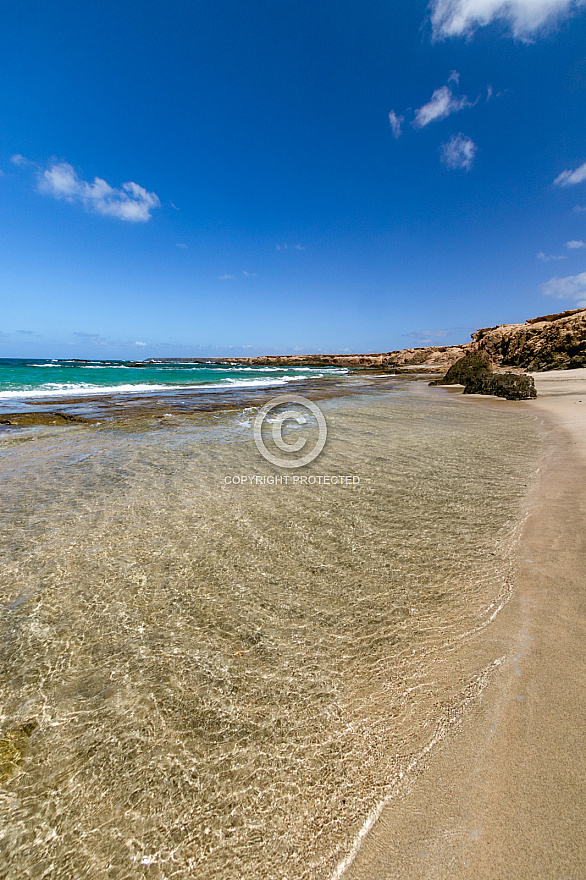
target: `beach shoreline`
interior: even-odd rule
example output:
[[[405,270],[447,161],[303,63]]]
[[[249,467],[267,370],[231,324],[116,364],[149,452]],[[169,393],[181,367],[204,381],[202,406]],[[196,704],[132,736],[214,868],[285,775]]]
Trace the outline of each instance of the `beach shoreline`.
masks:
[[[62,776],[55,810],[69,816],[75,799],[75,821],[59,825],[58,843],[37,852],[25,835],[1,854],[10,861],[7,877],[26,871],[30,858],[77,862],[81,877],[92,866],[114,865],[113,875],[122,876],[129,857],[112,833],[120,819],[115,804],[101,836],[92,830],[78,854],[78,834],[93,829],[106,799],[136,791],[164,801],[168,828],[191,829],[202,838],[180,836],[184,877],[206,850],[205,827],[216,829],[221,846],[209,859],[227,856],[234,877],[234,833],[245,849],[248,877],[261,876],[296,852],[289,876],[350,877],[464,877],[474,855],[474,877],[579,876],[558,871],[579,837],[574,828],[562,840],[547,874],[526,874],[509,858],[526,826],[508,823],[506,777],[511,774],[515,814],[522,814],[545,778],[544,803],[560,769],[544,774],[553,739],[564,772],[577,780],[579,767],[563,760],[564,717],[574,710],[559,701],[573,693],[565,682],[552,704],[553,718],[539,713],[551,682],[551,644],[539,641],[553,620],[554,645],[561,629],[548,600],[548,563],[539,485],[527,520],[528,498],[547,427],[547,462],[541,472],[560,496],[547,529],[568,559],[568,590],[575,562],[562,543],[573,538],[561,515],[579,487],[568,464],[580,454],[546,407],[557,395],[546,390],[542,403],[458,395],[457,388],[430,387],[414,377],[351,376],[312,385],[308,392],[323,405],[330,435],[318,471],[361,474],[357,491],[317,486],[315,492],[234,484],[225,475],[270,472],[250,437],[249,412],[198,412],[156,423],[144,415],[108,424],[50,428],[33,446],[6,445],[6,555],[14,561],[5,597],[6,620],[18,622],[18,649],[6,655],[6,680],[16,683],[3,725],[9,737],[36,722],[21,770],[8,778],[7,796],[23,829],[33,827],[48,784],[47,767],[75,767]],[[167,824],[151,830],[142,807],[136,811],[140,846],[133,858],[167,863]],[[534,564],[511,598],[521,524],[537,546],[525,552]],[[179,801],[168,801],[165,771],[149,786],[150,765],[166,766],[171,757],[182,770]],[[165,711],[164,725],[151,711],[141,750],[129,761],[124,744],[136,735],[153,694]],[[511,746],[528,736],[512,728],[528,716],[535,758],[525,766]],[[275,783],[296,782],[295,795],[283,813],[269,803]],[[51,697],[43,705],[19,676],[24,661]],[[255,766],[267,782],[253,791],[240,780],[241,767]],[[220,711],[228,720],[229,742],[205,731]],[[211,792],[223,785],[222,801],[208,801],[194,785],[205,771]],[[493,871],[494,840],[505,841],[502,873]],[[213,761],[229,762],[235,747],[243,754],[218,778]],[[532,667],[534,642],[546,662],[546,673]],[[209,862],[200,876],[225,876],[219,862]],[[573,668],[565,653],[555,673],[560,681]],[[92,780],[79,800],[76,779],[81,771]],[[96,701],[80,729],[77,708]],[[565,373],[554,388],[567,390],[576,377]],[[194,809],[209,815],[207,826],[193,820]],[[283,770],[276,774],[272,752],[276,747]],[[571,830],[576,793],[564,824]],[[578,625],[583,617],[570,609],[566,614]],[[535,845],[549,839],[538,826]],[[85,753],[85,736],[94,742],[90,756]],[[579,632],[568,650],[579,651]]]
[[[380,818],[357,851],[351,865],[339,875],[348,880],[406,878],[514,878],[521,880],[582,877],[586,858],[581,821],[586,807],[583,780],[586,761],[580,733],[586,709],[586,669],[583,650],[586,618],[586,598],[582,586],[586,560],[585,526],[586,522],[586,369],[534,375],[539,395],[536,401],[513,404],[538,413],[546,428],[546,446],[538,483],[520,540],[514,596],[491,626],[495,654],[506,658],[455,732],[438,743],[409,785],[383,809]]]

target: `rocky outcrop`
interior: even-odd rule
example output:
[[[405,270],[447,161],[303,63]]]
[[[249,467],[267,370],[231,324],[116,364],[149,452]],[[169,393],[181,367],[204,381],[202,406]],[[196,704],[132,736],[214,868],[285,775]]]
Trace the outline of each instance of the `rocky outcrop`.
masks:
[[[586,366],[586,309],[578,309],[531,319],[523,324],[512,324],[480,329],[473,334],[471,346],[473,350],[486,352],[492,361],[497,365],[517,367],[531,371],[543,371],[555,369],[568,369]]]
[[[487,353],[482,351],[470,351],[452,365],[443,378],[430,382],[430,385],[447,385],[460,384],[466,386],[486,377],[490,377],[492,373],[492,363]]]
[[[466,344],[459,346],[434,346],[397,350],[385,353],[365,354],[270,355],[258,357],[245,357],[209,359],[205,361],[219,364],[242,364],[250,366],[312,367],[337,366],[353,368],[362,367],[389,369],[405,367],[448,367],[465,354],[470,345]]]
[[[481,394],[494,396],[512,400],[535,399],[537,395],[533,377],[526,374],[497,371],[479,375],[467,383],[463,394]]]
[[[523,373],[501,372],[493,372],[493,365],[487,352],[481,350],[477,351],[472,350],[466,353],[462,358],[452,365],[444,377],[429,383],[431,385],[465,385],[464,394],[482,394],[500,397],[512,400],[530,399],[537,396],[533,378]]]
[[[586,309],[576,309],[531,319],[522,324],[506,324],[481,329],[472,334],[472,343],[459,345],[419,347],[374,354],[271,355],[255,357],[217,358],[164,358],[141,362],[142,366],[151,362],[211,363],[216,364],[241,364],[249,366],[313,367],[334,366],[353,368],[376,368],[391,371],[418,367],[449,368],[469,351],[485,351],[492,363],[498,366],[508,366],[533,371],[564,369],[586,366]]]

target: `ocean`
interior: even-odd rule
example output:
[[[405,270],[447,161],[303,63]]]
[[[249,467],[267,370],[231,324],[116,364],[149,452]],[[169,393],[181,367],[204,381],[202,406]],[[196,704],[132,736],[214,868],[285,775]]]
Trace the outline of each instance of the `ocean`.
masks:
[[[321,455],[288,479],[258,452],[251,427],[262,401],[232,399],[230,407],[198,412],[179,408],[162,418],[142,417],[30,429],[10,428],[0,436],[2,585],[0,599],[0,876],[13,879],[29,876],[243,880],[341,877],[359,839],[381,808],[424,770],[426,755],[458,726],[502,663],[489,629],[513,591],[516,547],[540,459],[544,429],[527,408],[448,395],[444,390],[382,378],[378,384],[338,375],[331,396],[327,376],[311,391],[327,422],[327,441]],[[71,390],[151,385],[191,383],[213,371],[217,381],[293,381],[291,371],[248,371],[241,368],[97,366],[92,377],[91,365],[32,367],[27,361],[18,380],[3,378],[2,394],[18,391],[9,381],[33,385],[28,394]]]
[[[161,392],[183,392],[195,390],[222,390],[258,387],[279,387],[294,382],[348,372],[338,368],[280,368],[271,366],[259,367],[205,363],[110,361],[89,361],[48,359],[0,359],[0,406],[5,407],[24,398],[41,401],[46,398],[109,395],[125,395]]]

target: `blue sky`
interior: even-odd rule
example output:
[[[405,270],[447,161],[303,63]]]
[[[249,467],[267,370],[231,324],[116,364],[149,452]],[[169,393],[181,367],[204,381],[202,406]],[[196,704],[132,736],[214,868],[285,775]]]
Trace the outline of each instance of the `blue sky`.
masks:
[[[298,351],[383,351],[415,345],[466,341],[473,329],[575,307],[586,300],[586,4],[561,0],[432,0],[351,0],[273,0],[197,2],[28,2],[8,6],[0,38],[0,356],[139,358],[153,356],[246,354]]]

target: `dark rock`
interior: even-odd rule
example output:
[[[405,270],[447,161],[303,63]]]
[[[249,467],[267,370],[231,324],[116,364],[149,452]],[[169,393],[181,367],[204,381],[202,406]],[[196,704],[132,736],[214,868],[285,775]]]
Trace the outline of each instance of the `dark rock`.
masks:
[[[505,398],[510,400],[536,399],[537,395],[533,377],[526,374],[520,374],[508,372],[496,372],[478,376],[465,385],[464,394],[485,394]]]
[[[493,372],[491,360],[487,352],[482,350],[471,351],[452,365],[444,377],[429,383],[431,385],[447,385],[460,384],[465,386],[464,394],[483,394],[506,398],[511,400],[530,399],[537,396],[533,378],[525,374],[506,372]]]
[[[486,378],[490,378],[492,374],[492,364],[489,355],[483,351],[470,351],[452,365],[447,372],[444,377],[433,381],[428,384],[433,385],[449,385],[458,384],[467,385],[471,382]]]

